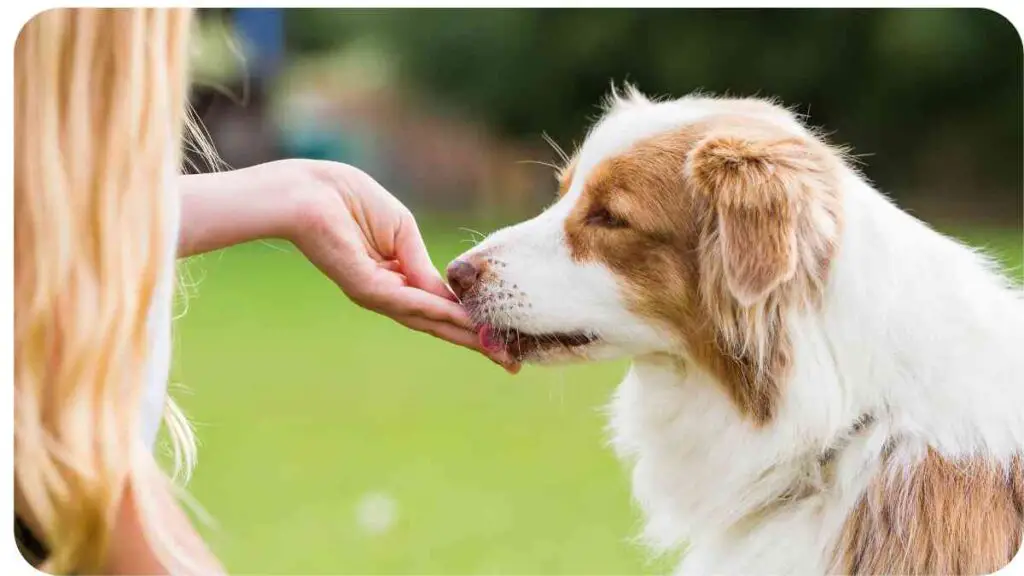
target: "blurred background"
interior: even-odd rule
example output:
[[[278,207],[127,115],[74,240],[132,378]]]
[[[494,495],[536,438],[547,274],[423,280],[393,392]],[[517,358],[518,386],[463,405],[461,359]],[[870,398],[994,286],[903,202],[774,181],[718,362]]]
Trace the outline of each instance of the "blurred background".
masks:
[[[366,170],[415,211],[438,267],[469,246],[475,235],[535,213],[555,197],[553,171],[535,162],[558,162],[545,134],[568,150],[581,142],[612,82],[630,81],[650,95],[680,96],[695,91],[777,97],[828,130],[834,143],[851,145],[878,187],[919,218],[992,252],[1020,280],[1024,205],[1024,84],[1021,38],[1003,17],[985,10],[569,10],[425,10],[234,9],[200,11],[194,48],[194,104],[225,163],[236,168],[285,157],[313,157],[348,162]],[[481,358],[409,331],[355,307],[287,244],[254,243],[184,262],[187,282],[178,323],[174,379],[201,441],[200,464],[191,490],[215,522],[203,530],[233,573],[651,573],[665,570],[672,558],[651,559],[631,541],[640,524],[629,498],[628,474],[606,447],[604,406],[624,369],[624,363],[526,370],[514,379]]]

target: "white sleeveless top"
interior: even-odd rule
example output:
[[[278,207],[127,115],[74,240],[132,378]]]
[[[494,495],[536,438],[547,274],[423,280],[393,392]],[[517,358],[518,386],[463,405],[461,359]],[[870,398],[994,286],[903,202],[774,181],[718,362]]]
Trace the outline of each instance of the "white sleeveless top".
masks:
[[[165,213],[167,220],[167,234],[163,263],[148,318],[150,356],[147,361],[145,389],[143,394],[141,422],[143,438],[149,447],[153,447],[162,419],[166,398],[172,345],[171,332],[174,287],[176,278],[175,267],[178,239],[180,215],[179,173],[173,163],[169,163],[168,180],[162,191]]]

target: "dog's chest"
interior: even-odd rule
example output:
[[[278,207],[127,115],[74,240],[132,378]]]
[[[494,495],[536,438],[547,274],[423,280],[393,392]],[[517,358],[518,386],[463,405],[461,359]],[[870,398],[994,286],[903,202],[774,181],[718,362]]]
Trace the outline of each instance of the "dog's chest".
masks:
[[[761,434],[741,419],[726,395],[696,374],[684,374],[669,362],[636,362],[619,388],[612,405],[613,444],[621,457],[632,465],[632,491],[646,518],[643,539],[656,549],[668,551],[687,549],[680,569],[689,574],[726,573],[822,573],[830,536],[821,533],[821,517],[828,503],[814,498],[754,523],[747,523],[748,515],[770,500],[775,492],[784,489],[785,478],[763,478],[763,471],[780,451],[773,436]]]

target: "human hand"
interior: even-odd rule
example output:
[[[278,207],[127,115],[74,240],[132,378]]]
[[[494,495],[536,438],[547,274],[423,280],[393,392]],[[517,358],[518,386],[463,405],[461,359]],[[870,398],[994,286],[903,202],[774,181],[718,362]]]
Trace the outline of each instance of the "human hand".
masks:
[[[405,326],[482,353],[512,373],[518,372],[519,364],[505,351],[488,351],[481,344],[472,322],[431,261],[413,216],[407,208],[366,173],[345,164],[324,161],[292,160],[280,164],[292,163],[285,169],[294,170],[292,188],[299,206],[290,238],[309,260],[331,279],[357,304],[391,318]]]

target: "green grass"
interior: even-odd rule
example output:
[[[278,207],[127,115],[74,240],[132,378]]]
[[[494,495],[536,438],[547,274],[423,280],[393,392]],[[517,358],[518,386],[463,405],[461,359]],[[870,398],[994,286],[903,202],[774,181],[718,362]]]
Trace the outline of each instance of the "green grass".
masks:
[[[188,266],[201,283],[186,316],[177,323],[174,379],[192,391],[177,396],[195,422],[200,440],[200,463],[190,490],[218,523],[203,533],[232,573],[544,573],[633,574],[665,571],[669,560],[651,561],[630,540],[639,528],[639,517],[630,502],[628,476],[607,447],[601,410],[625,368],[623,363],[545,369],[529,367],[513,378],[483,358],[411,331],[356,307],[294,251],[264,244],[252,244],[205,256]],[[356,518],[361,500],[372,494],[383,494],[396,506],[393,524],[381,533],[365,529]],[[990,232],[970,235],[1019,271],[1021,263],[1020,233]],[[439,266],[466,247],[452,225],[426,235]]]

